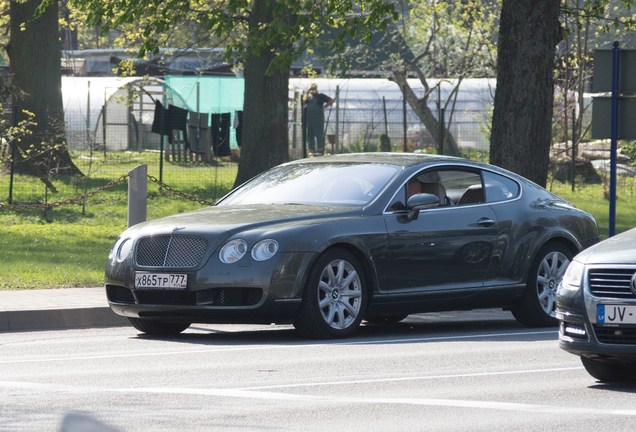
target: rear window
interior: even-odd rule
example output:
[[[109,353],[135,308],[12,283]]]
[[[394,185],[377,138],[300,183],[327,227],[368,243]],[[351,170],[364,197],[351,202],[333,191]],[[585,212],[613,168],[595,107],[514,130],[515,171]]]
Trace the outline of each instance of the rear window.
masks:
[[[517,197],[519,194],[520,188],[518,184],[510,178],[490,172],[484,170],[484,180],[486,196],[486,201],[489,203],[504,201]]]

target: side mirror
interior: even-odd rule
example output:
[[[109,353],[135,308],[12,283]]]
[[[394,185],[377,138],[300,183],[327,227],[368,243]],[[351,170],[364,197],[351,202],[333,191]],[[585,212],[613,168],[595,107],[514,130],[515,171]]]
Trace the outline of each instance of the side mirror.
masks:
[[[410,220],[417,220],[420,211],[424,209],[434,208],[439,206],[439,199],[436,195],[425,193],[419,193],[421,194],[416,194],[410,197],[407,202],[407,209],[411,211],[409,213],[407,217]]]

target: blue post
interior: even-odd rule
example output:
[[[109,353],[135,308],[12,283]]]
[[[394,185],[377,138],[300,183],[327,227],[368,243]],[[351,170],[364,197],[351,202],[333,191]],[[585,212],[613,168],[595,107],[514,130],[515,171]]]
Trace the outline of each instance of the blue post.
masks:
[[[162,100],[163,106],[160,112],[160,169],[159,178],[160,182],[163,182],[163,165],[165,140],[165,136],[163,135],[164,131],[165,114],[166,106],[166,86],[164,81],[162,88]]]
[[[613,63],[612,76],[611,117],[611,148],[610,171],[609,221],[609,237],[615,236],[616,206],[617,154],[618,126],[618,113],[619,91],[619,58],[620,54],[619,41],[613,42],[612,59]]]

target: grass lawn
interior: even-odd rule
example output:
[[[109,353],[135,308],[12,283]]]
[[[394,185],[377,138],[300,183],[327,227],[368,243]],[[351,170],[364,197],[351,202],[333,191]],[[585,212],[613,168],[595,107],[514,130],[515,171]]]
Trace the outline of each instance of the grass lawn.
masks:
[[[0,209],[0,290],[31,289],[95,286],[103,285],[104,268],[108,253],[117,236],[127,227],[127,186],[125,182],[86,200],[85,210],[80,203],[47,210],[18,211]],[[236,175],[237,165],[226,161],[218,165],[197,163],[164,163],[163,181],[173,188],[208,201],[215,201],[231,189]],[[84,173],[91,172],[88,184],[89,191],[105,185],[141,163],[149,164],[149,174],[159,178],[159,166],[156,153],[135,154],[111,156],[94,161],[89,169],[89,158],[76,158]],[[555,182],[552,186],[553,192],[592,214],[597,218],[604,239],[608,237],[608,201],[603,199],[603,185],[586,185],[572,193],[570,185]],[[160,190],[156,184],[149,184],[148,220],[201,208],[201,205]],[[636,203],[633,198],[634,179],[619,181],[617,211],[617,233],[636,226]],[[44,186],[36,179],[19,176],[15,179],[14,200],[21,202],[44,201]],[[53,181],[59,192],[48,197],[49,202],[73,197],[84,192],[84,178],[61,178]],[[9,175],[0,176],[0,202],[7,203]]]
[[[577,207],[590,213],[596,218],[603,239],[608,238],[609,228],[609,201],[603,198],[603,185],[586,185],[582,187],[576,187],[576,191],[572,193],[571,184],[566,184],[554,182],[552,192],[567,200]],[[636,181],[634,178],[629,179],[622,178],[617,185],[616,220],[615,230],[617,234],[630,229],[636,227],[636,201],[634,198],[634,188]]]
[[[99,286],[103,284],[104,269],[108,253],[116,238],[127,227],[127,183],[125,182],[87,199],[84,209],[81,203],[58,207],[51,210],[31,210],[17,211],[0,209],[0,290]],[[233,185],[237,170],[236,163],[224,162],[218,165],[175,163],[164,162],[163,182],[173,188],[198,198],[213,202],[229,191]],[[105,164],[101,161],[97,171],[92,172],[88,181],[88,191],[105,185],[142,163],[148,164],[149,174],[159,178],[159,164],[155,153],[145,156],[135,155],[125,159],[112,159]],[[148,192],[148,219],[154,219],[191,210],[200,209],[202,205],[179,197],[160,189],[158,185],[149,182]],[[14,201],[35,203],[44,201],[44,186],[39,180],[16,175],[13,193]],[[47,197],[49,202],[71,198],[84,193],[84,179],[67,177],[52,180],[58,192]],[[0,176],[0,202],[7,203],[9,185],[9,176]],[[79,158],[81,171],[88,173],[88,162]]]

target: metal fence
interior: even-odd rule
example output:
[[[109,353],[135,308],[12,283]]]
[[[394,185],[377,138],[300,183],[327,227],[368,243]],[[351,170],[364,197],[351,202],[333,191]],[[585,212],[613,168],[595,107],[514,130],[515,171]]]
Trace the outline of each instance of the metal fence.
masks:
[[[41,203],[67,199],[105,185],[140,164],[148,164],[148,174],[175,189],[208,201],[215,201],[233,188],[237,170],[237,163],[229,158],[211,158],[207,162],[199,155],[194,155],[186,149],[182,133],[174,132],[171,141],[164,136],[164,153],[160,151],[162,139],[160,135],[151,132],[154,104],[140,107],[138,103],[133,107],[124,103],[109,103],[92,119],[86,117],[83,111],[66,111],[65,116],[66,143],[73,162],[83,175],[73,176],[59,176],[52,171],[45,174],[45,183],[54,186],[47,189],[42,179],[26,173],[22,166],[26,163],[17,158],[14,166],[16,173],[11,176],[11,144],[5,142],[0,148],[0,202],[23,203]]]
[[[337,104],[325,111],[324,138],[324,152],[330,153],[379,151],[380,134],[389,135],[393,151],[426,152],[435,150],[435,143],[431,134],[411,109],[403,110],[402,105],[384,108],[382,100],[378,100],[377,106],[372,108],[339,108]],[[484,152],[489,151],[489,139],[487,135],[487,124],[489,117],[487,112],[474,110],[454,111],[452,117],[446,114],[445,123],[461,150],[469,157],[471,151]],[[299,102],[290,107],[289,129],[290,157],[301,158],[303,154],[303,118]],[[406,147],[405,144],[405,128],[406,130]]]
[[[163,159],[161,151],[161,136],[151,131],[155,107],[152,94],[161,98],[154,87],[131,103],[127,91],[115,92],[97,113],[93,110],[91,119],[81,110],[66,110],[65,115],[66,141],[74,162],[84,174],[105,184],[142,162],[148,164],[149,174],[174,187],[207,200],[216,200],[231,188],[234,182],[239,150],[234,148],[230,157],[210,158],[193,154],[186,149],[181,132],[175,132],[171,140],[164,139]],[[381,98],[374,103],[352,108],[343,100],[325,112],[325,153],[346,152],[377,151],[379,147],[379,134],[388,133],[394,151],[401,151],[405,148],[404,137],[404,120],[406,115],[406,150],[412,151],[434,152],[434,143],[430,133],[410,109],[404,110],[401,102],[385,107]],[[445,118],[451,133],[466,156],[486,159],[489,146],[487,135],[489,116],[485,111],[460,109]],[[11,187],[12,200],[19,202],[42,202],[50,199],[42,180],[26,175],[17,175],[9,179],[10,146],[5,142],[0,147],[0,202],[6,202]],[[574,174],[581,182],[601,182],[609,159],[608,144],[601,141],[579,145]],[[302,116],[301,107],[297,94],[289,110],[289,151],[291,160],[303,157]],[[553,146],[553,178],[568,182],[571,178],[571,155],[570,144],[558,143]],[[626,158],[620,158],[619,173],[632,177],[636,172]],[[82,178],[64,179],[51,176],[50,182],[77,185],[82,184]],[[73,193],[82,189],[78,185],[74,188],[58,188]],[[55,199],[68,198],[57,195]]]

